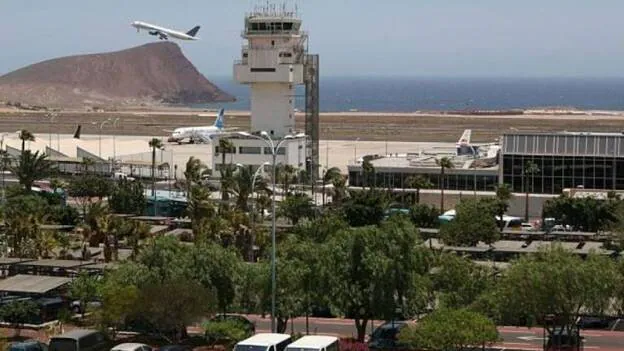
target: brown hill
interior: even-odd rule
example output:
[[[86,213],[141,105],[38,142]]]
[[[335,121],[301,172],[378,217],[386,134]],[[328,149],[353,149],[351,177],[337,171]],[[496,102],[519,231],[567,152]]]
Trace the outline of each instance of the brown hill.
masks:
[[[183,54],[178,45],[170,42],[157,42],[115,52],[64,57],[41,62],[17,70],[0,77],[0,101],[7,101],[38,105],[53,106],[103,105],[107,106],[156,104],[163,103],[179,103],[183,104],[233,101],[234,97],[222,91],[203,76]]]

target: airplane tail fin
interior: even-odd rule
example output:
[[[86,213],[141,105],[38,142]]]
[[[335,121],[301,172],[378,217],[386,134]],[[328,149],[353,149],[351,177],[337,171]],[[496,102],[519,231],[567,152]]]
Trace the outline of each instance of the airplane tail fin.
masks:
[[[225,109],[221,108],[218,113],[217,117],[215,121],[214,126],[220,129],[223,129],[224,127],[224,110]]]
[[[80,139],[81,131],[81,125],[78,125],[74,133],[73,138],[78,139]]]
[[[471,134],[471,130],[469,129],[467,129],[463,131],[463,133],[457,143],[459,145],[461,145],[470,144]]]
[[[186,34],[193,37],[196,35],[200,28],[200,26],[195,26],[195,27],[188,31]]]

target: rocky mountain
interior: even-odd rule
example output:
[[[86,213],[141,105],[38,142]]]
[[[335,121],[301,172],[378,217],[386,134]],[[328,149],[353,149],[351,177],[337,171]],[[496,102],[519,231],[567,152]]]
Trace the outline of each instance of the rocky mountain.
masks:
[[[130,106],[168,104],[186,104],[234,101],[234,97],[221,90],[200,73],[184,55],[177,44],[170,42],[156,42],[116,52],[71,56],[44,61],[17,70],[0,77],[0,101],[17,102],[24,104],[59,107],[80,106]]]

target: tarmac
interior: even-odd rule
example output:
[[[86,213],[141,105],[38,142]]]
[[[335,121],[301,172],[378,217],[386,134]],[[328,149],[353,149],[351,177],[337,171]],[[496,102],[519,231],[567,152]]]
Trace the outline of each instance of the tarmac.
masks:
[[[35,134],[35,141],[26,143],[25,147],[34,151],[45,152],[48,147],[66,156],[74,158],[79,156],[78,148],[96,158],[107,160],[114,158],[129,161],[151,162],[152,151],[147,142],[154,137],[144,136],[82,135],[80,139],[73,139],[72,135],[62,134]],[[321,140],[319,144],[319,161],[321,169],[329,167],[338,167],[343,173],[347,173],[347,166],[362,156],[372,154],[404,154],[410,152],[417,152],[421,150],[440,147],[446,148],[453,147],[455,143],[376,141],[342,140]],[[177,177],[182,179],[186,163],[191,156],[199,159],[208,166],[212,165],[213,149],[210,144],[186,144],[168,143],[163,137],[158,137],[163,139],[164,150],[157,150],[156,157],[158,163],[166,162],[173,165],[177,165]],[[21,140],[17,137],[17,133],[4,133],[0,136],[4,145],[15,153],[21,151]]]

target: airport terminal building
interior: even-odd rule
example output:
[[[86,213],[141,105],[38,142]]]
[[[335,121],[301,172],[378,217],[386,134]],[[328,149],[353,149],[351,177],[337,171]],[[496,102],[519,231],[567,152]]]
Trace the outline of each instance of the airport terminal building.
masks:
[[[366,156],[375,170],[367,184],[383,188],[405,189],[409,188],[407,179],[415,175],[424,175],[432,184],[434,189],[466,191],[486,191],[493,192],[498,184],[508,184],[515,193],[529,192],[539,194],[560,194],[566,189],[578,188],[604,190],[624,190],[624,133],[599,133],[563,132],[543,133],[517,132],[503,135],[498,144],[475,147],[476,152],[472,154],[464,154],[451,148],[447,150],[426,150],[400,155]],[[348,165],[350,186],[360,187],[366,185],[361,162]],[[440,174],[440,168],[435,161],[447,156],[452,162],[454,167],[445,170],[444,180]],[[535,164],[533,173],[527,170],[527,165],[531,162]]]
[[[624,190],[624,133],[581,133],[563,132],[561,133],[516,133],[503,135],[502,140],[500,158],[499,182],[509,184],[514,192],[525,192],[528,186],[528,192],[548,194],[560,194],[565,188],[575,188],[617,190]],[[528,172],[526,166],[529,162],[533,162],[537,167],[536,172]]]

